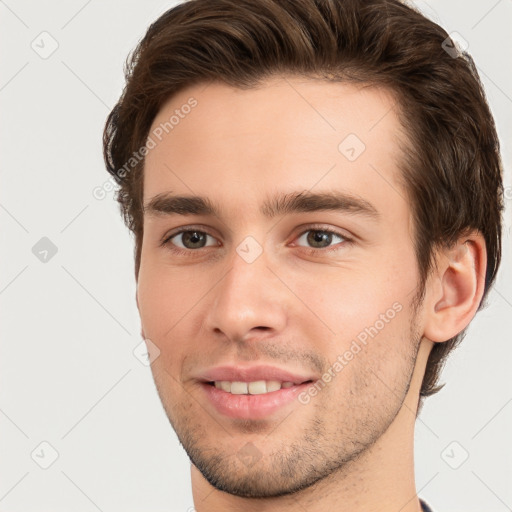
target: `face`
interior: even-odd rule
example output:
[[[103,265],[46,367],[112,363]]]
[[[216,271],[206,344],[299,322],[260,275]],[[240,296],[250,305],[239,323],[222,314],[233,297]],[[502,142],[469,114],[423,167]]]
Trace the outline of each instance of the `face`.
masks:
[[[400,151],[405,142],[390,93],[374,88],[305,79],[277,77],[254,89],[241,91],[219,83],[192,86],[167,101],[157,116],[149,133],[155,143],[146,158],[144,182],[144,232],[137,295],[143,334],[160,352],[151,367],[160,398],[171,423],[194,465],[217,488],[239,496],[279,496],[304,488],[336,472],[371,449],[398,415],[409,389],[421,336],[413,304],[419,277],[413,246],[410,207],[398,183]],[[174,115],[171,128],[161,128]]]

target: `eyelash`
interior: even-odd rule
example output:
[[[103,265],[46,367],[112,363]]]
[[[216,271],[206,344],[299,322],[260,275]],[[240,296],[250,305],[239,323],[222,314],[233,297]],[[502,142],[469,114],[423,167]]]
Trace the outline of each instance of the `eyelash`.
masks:
[[[323,248],[311,248],[300,246],[305,252],[311,255],[316,255],[321,252],[329,252],[341,249],[338,244],[348,245],[353,244],[353,239],[343,234],[328,228],[325,228],[317,226],[311,226],[302,232],[295,238],[299,238],[310,231],[314,231],[318,232],[327,233],[337,236],[343,239],[343,241],[331,247]],[[193,225],[185,228],[182,228],[163,239],[160,245],[167,248],[178,255],[189,255],[194,252],[197,252],[201,249],[207,248],[207,247],[196,249],[183,249],[178,247],[171,243],[171,240],[175,237],[183,233],[190,232],[197,232],[214,237],[207,232],[201,229],[196,229]]]

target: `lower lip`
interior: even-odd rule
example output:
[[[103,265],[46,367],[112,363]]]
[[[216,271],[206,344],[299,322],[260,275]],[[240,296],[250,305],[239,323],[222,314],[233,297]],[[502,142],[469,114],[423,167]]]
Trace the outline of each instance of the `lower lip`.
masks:
[[[283,388],[279,390],[264,394],[254,395],[247,394],[237,395],[218,389],[213,385],[203,383],[202,386],[208,398],[218,412],[231,418],[246,419],[262,419],[272,414],[295,400],[300,393],[309,387],[313,383],[309,382],[287,388]]]

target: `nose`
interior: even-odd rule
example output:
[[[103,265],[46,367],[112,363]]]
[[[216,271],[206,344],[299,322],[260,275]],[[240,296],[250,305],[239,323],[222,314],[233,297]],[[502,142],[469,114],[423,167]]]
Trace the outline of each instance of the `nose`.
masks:
[[[225,275],[212,291],[214,299],[210,306],[206,323],[207,328],[216,335],[222,335],[229,340],[238,342],[254,336],[260,336],[265,332],[267,337],[281,332],[285,328],[287,321],[287,303],[290,299],[286,293],[286,288],[276,275],[269,267],[264,251],[256,260],[250,263],[246,261],[236,252],[231,259],[229,269]]]

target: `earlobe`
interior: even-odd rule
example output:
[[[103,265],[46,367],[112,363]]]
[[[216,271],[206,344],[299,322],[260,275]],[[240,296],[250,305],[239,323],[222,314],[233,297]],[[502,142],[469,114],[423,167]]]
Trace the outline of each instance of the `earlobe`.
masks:
[[[432,280],[426,285],[431,287],[429,300],[427,304],[425,330],[424,335],[429,339],[436,342],[447,341],[465,329],[477,311],[484,292],[485,278],[487,261],[485,241],[480,233],[475,231],[459,240],[452,248],[441,250],[438,256],[438,265]]]

